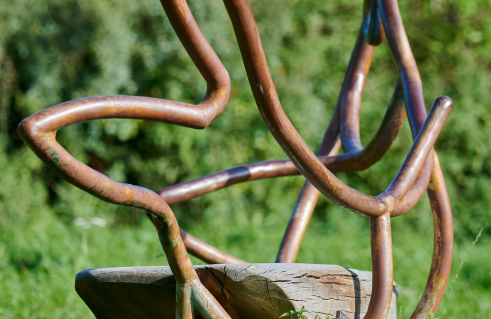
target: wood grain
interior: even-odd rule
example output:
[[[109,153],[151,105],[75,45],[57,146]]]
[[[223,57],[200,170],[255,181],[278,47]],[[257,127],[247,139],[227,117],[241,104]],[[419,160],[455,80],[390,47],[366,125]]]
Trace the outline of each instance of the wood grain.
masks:
[[[349,269],[334,265],[294,264],[228,264],[220,265],[195,266],[200,279],[233,318],[252,319],[278,318],[280,314],[295,309],[305,308],[307,317],[313,318],[317,315],[335,317],[337,311],[343,311],[349,319],[359,319],[363,318],[368,306],[371,290],[371,272]],[[175,281],[169,267],[123,267],[121,268],[104,268],[84,270],[77,275],[75,283],[76,290],[98,319],[149,318],[171,319],[174,315],[175,307]],[[396,319],[397,291],[394,285],[391,307],[387,319]]]

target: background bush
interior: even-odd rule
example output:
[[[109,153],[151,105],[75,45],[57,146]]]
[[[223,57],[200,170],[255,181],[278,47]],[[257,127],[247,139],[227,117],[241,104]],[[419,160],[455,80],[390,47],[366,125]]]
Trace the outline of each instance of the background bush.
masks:
[[[98,95],[142,95],[194,103],[201,101],[207,86],[183,48],[157,0],[16,0],[0,0],[0,225],[0,316],[11,318],[86,318],[92,315],[73,290],[74,275],[83,268],[98,267],[167,264],[150,223],[135,210],[107,204],[71,186],[55,175],[22,143],[15,130],[20,120],[46,107],[72,99]],[[456,244],[451,279],[482,226],[483,234],[450,290],[450,283],[439,312],[444,315],[486,314],[491,307],[490,239],[491,143],[491,109],[489,105],[491,77],[491,6],[488,1],[440,0],[400,0],[400,6],[410,42],[422,77],[428,110],[438,95],[449,95],[455,106],[436,144],[448,186],[453,208]],[[221,1],[188,1],[203,32],[231,75],[232,87],[230,102],[221,117],[203,131],[152,122],[110,119],[83,123],[59,130],[58,141],[78,159],[118,181],[156,189],[242,164],[286,157],[265,126],[255,105],[229,18]],[[312,149],[317,149],[333,112],[361,21],[362,1],[277,0],[250,1],[281,102],[290,119]],[[182,227],[219,248],[251,262],[273,262],[297,196],[304,181],[300,176],[240,184],[172,207]],[[368,221],[321,198],[300,251],[298,262],[335,264],[360,269],[371,269]],[[421,295],[429,269],[432,251],[432,221],[427,197],[409,213],[393,220],[395,278],[399,288],[398,315],[410,316]],[[361,114],[361,141],[367,144],[380,124],[398,76],[386,42],[376,49],[364,96]],[[407,122],[394,146],[380,162],[364,172],[338,174],[341,179],[353,187],[370,194],[378,194],[387,188],[412,144]],[[106,227],[93,226],[89,221],[96,216],[108,221]]]

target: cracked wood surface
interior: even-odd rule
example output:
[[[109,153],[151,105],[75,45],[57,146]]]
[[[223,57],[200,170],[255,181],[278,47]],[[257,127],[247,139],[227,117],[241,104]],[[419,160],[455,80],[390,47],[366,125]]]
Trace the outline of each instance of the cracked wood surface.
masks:
[[[227,264],[217,265],[195,266],[200,280],[222,305],[232,318],[255,319],[277,318],[284,312],[305,307],[307,318],[314,318],[316,314],[334,317],[340,309],[350,318],[362,319],[367,310],[371,292],[371,272],[349,269],[334,265],[296,264]],[[78,273],[75,282],[76,291],[89,307],[98,319],[155,318],[170,319],[174,317],[175,305],[175,281],[169,267],[131,267],[88,269]],[[387,319],[396,319],[397,292],[394,285],[391,305]]]

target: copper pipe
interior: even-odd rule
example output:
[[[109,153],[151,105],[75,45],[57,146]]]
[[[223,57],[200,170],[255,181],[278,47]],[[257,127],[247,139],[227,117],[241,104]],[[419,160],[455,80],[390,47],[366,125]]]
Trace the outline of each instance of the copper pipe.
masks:
[[[389,310],[392,296],[393,284],[393,270],[392,247],[390,216],[388,213],[378,217],[370,217],[371,246],[372,262],[372,293],[367,312],[364,319],[385,319]]]
[[[347,152],[352,152],[361,151],[363,148],[360,141],[359,126],[359,116],[361,103],[365,82],[369,71],[374,50],[374,47],[366,43],[363,38],[362,30],[360,30],[348,67],[338,102],[341,109],[341,121],[340,130],[343,149]]]
[[[400,14],[398,4],[396,0],[379,0],[378,2],[388,42],[399,72],[400,77],[404,86],[405,97],[408,117],[411,124],[411,128],[415,137],[424,123],[426,116],[425,104],[423,98],[423,92],[421,80],[419,72],[407,38]]]
[[[430,312],[436,313],[446,288],[450,272],[453,252],[453,221],[451,208],[448,194],[438,158],[434,152],[434,163],[430,183],[428,187],[428,194],[433,214],[434,230],[434,248],[432,262],[430,272],[425,290],[417,307],[410,319],[426,319]]]
[[[400,170],[389,187],[383,194],[387,194],[396,198],[403,197],[414,183],[427,161],[428,155],[432,152],[433,146],[453,105],[449,97],[439,97],[435,102],[424,124],[416,138],[414,143]],[[430,156],[428,163],[432,163]]]

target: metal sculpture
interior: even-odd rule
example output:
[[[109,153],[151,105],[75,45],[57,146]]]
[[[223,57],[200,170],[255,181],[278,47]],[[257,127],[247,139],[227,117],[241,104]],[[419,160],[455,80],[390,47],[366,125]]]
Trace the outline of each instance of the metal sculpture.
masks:
[[[188,252],[209,263],[244,263],[244,261],[220,251],[181,230],[169,205],[187,200],[235,184],[253,180],[299,174],[307,177],[279,251],[277,262],[290,263],[295,261],[300,243],[320,193],[344,208],[370,218],[373,279],[372,297],[365,318],[385,318],[392,296],[393,272],[390,218],[404,214],[415,205],[427,189],[434,218],[434,251],[430,274],[421,300],[411,318],[425,318],[439,307],[449,275],[453,245],[453,230],[451,208],[442,172],[433,145],[452,107],[452,101],[447,97],[438,97],[427,117],[420,76],[406,36],[396,0],[365,0],[363,21],[344,81],[336,109],[317,156],[308,147],[291,123],[281,107],[268,67],[255,21],[247,0],[223,0],[234,28],[251,87],[260,112],[270,131],[290,159],[244,165],[159,190],[155,192],[136,186],[116,182],[76,160],[56,141],[56,133],[59,128],[84,121],[107,118],[125,118],[151,120],[198,129],[207,127],[224,109],[229,98],[230,82],[228,73],[198,27],[185,0],[160,0],[175,31],[208,85],[208,89],[202,102],[196,105],[146,97],[120,96],[93,97],[69,101],[38,112],[22,121],[18,129],[20,136],[39,157],[59,176],[85,191],[107,202],[142,209],[148,214],[156,226],[162,246],[177,283],[176,318],[192,318],[194,308],[205,318],[231,318],[213,296],[200,282],[189,258]],[[359,111],[365,81],[370,65],[375,45],[382,43],[386,37],[400,73],[393,96],[381,126],[371,142],[363,149],[359,135]],[[414,143],[402,167],[387,190],[378,196],[369,196],[349,187],[337,178],[333,173],[364,170],[378,161],[392,145],[405,119],[406,112],[414,135]],[[345,154],[337,155],[341,145],[345,148]]]

